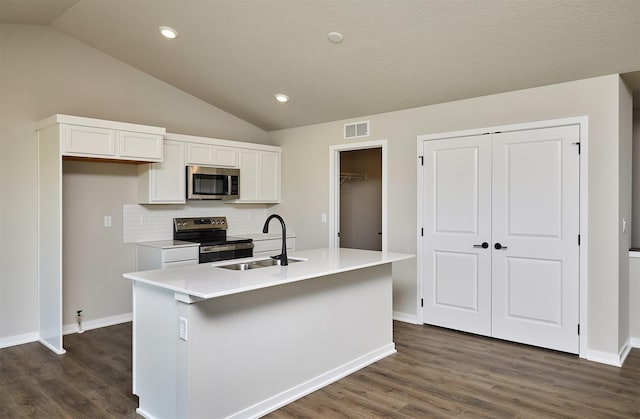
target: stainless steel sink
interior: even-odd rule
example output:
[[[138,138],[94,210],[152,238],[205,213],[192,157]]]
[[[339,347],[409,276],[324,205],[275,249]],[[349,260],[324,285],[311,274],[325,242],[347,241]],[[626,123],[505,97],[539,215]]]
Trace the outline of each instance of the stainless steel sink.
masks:
[[[217,266],[221,268],[232,270],[238,270],[242,271],[273,266],[278,266],[282,264],[280,260],[273,259],[265,259],[248,262],[235,263],[227,265]],[[304,261],[304,259],[287,258],[289,264]]]

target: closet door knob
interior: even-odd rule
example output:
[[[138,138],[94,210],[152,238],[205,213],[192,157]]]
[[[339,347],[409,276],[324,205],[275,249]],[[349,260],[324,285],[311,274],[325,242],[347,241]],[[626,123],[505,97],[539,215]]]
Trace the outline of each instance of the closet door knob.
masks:
[[[486,242],[481,243],[483,244],[474,244],[473,247],[476,248],[481,248],[485,249],[489,247],[489,244]]]
[[[506,246],[501,245],[501,243],[497,242],[496,244],[495,242],[494,248],[497,250],[505,249],[505,250],[509,248]]]

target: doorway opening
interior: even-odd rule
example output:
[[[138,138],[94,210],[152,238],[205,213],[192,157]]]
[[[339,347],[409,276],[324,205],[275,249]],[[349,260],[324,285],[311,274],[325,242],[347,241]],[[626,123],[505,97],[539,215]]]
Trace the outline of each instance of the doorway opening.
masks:
[[[387,230],[386,212],[387,181],[386,140],[376,141],[330,147],[330,213],[329,221],[330,247],[337,247],[387,251]]]

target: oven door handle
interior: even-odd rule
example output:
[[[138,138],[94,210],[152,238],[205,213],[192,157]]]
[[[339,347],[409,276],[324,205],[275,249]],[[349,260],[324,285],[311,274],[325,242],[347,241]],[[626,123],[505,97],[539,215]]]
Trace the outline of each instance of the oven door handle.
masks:
[[[250,249],[254,248],[254,243],[237,243],[239,244],[222,245],[210,246],[206,246],[200,247],[200,253],[208,253],[224,251],[237,250]]]

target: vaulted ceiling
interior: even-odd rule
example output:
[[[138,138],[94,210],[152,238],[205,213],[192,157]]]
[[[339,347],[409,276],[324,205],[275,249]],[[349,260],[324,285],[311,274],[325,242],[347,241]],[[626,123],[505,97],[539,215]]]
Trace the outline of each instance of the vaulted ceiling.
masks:
[[[621,72],[637,90],[640,86],[640,0],[189,0],[0,0],[0,23],[48,25],[267,131],[403,109]],[[160,37],[158,26],[171,26],[180,33],[173,41]],[[344,35],[341,43],[330,42],[327,33],[335,31]],[[285,105],[274,101],[275,93],[283,93],[292,98]]]

